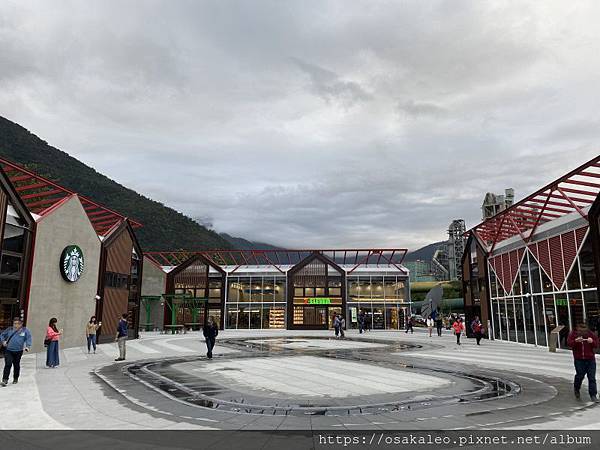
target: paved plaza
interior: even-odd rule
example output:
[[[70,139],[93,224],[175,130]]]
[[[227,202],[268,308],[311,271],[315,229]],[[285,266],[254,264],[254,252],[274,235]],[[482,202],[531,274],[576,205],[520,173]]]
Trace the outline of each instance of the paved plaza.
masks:
[[[345,340],[335,340],[331,333],[323,331],[225,331],[220,333],[213,361],[204,357],[205,348],[200,334],[173,335],[145,334],[141,339],[128,342],[128,361],[115,364],[116,344],[100,344],[97,354],[88,354],[84,347],[62,350],[60,368],[45,369],[45,353],[24,356],[20,383],[0,390],[2,402],[19,402],[26,414],[5,416],[0,424],[3,429],[227,429],[232,430],[261,429],[460,429],[464,428],[591,429],[600,427],[597,407],[583,395],[579,402],[572,397],[572,355],[564,350],[552,355],[547,349],[524,345],[485,341],[479,347],[470,339],[457,348],[451,335],[428,337],[422,329],[410,334],[380,331],[361,334],[349,331]]]

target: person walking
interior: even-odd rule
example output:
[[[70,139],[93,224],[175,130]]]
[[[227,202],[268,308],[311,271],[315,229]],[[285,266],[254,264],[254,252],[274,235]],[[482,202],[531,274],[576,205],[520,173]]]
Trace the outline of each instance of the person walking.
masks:
[[[124,361],[126,358],[126,344],[128,337],[128,314],[124,313],[120,319],[117,326],[117,331],[116,335],[115,340],[118,344],[119,353],[119,357],[114,360],[117,361]]]
[[[434,319],[430,316],[429,316],[426,321],[426,323],[430,339],[432,336],[432,335],[434,324]]]
[[[363,310],[362,309],[359,313],[358,317],[359,333],[360,334],[362,334],[364,330],[365,326],[365,315]]]
[[[413,326],[413,320],[412,316],[409,316],[407,319],[405,334],[409,332],[410,329],[411,334],[414,333]]]
[[[93,354],[97,353],[96,352],[97,344],[97,331],[101,326],[101,322],[97,322],[96,316],[92,316],[89,321],[86,325],[86,331],[85,329],[87,343],[88,355],[93,347]]]
[[[576,374],[574,378],[574,395],[578,400],[580,397],[580,391],[583,380],[587,375],[588,381],[588,391],[592,401],[598,402],[596,378],[596,368],[595,351],[599,346],[599,340],[597,335],[588,328],[586,323],[577,324],[577,328],[568,335],[567,342],[572,349]]]
[[[340,337],[343,338],[345,337],[345,331],[344,331],[346,324],[345,318],[342,315],[340,318]]]
[[[51,318],[46,332],[45,345],[47,345],[47,351],[46,366],[49,368],[55,368],[59,366],[59,341],[62,334],[64,330],[57,328],[57,318]]]
[[[340,327],[340,320],[338,315],[336,314],[338,313],[334,313],[333,322],[334,329],[336,338],[339,337]]]
[[[8,383],[11,370],[13,371],[13,384],[17,384],[20,374],[20,362],[24,351],[28,352],[32,344],[32,337],[30,331],[25,327],[23,327],[23,321],[19,316],[13,319],[13,326],[3,331],[0,335],[0,345],[4,350],[4,358],[5,362],[1,384],[2,387],[6,387]]]
[[[481,321],[480,322],[479,316],[475,316],[474,320],[471,323],[471,329],[476,339],[477,346],[478,345],[480,345],[480,342],[483,336],[483,327]]]
[[[216,342],[216,338],[218,335],[218,327],[213,317],[210,317],[207,324],[203,329],[203,335],[204,335],[207,347],[207,358],[212,360],[213,353],[212,353]]]
[[[452,327],[454,332],[456,336],[456,341],[457,345],[461,345],[460,340],[461,336],[465,329],[464,325],[461,318],[457,318],[453,324]]]
[[[438,314],[437,312],[436,322],[437,334],[440,338],[442,336],[443,322],[443,317],[438,307]]]

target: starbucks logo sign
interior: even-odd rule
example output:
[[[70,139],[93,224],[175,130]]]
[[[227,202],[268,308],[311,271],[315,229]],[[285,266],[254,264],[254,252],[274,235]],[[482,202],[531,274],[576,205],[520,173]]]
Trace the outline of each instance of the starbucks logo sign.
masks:
[[[75,282],[79,280],[84,270],[84,256],[81,248],[76,245],[66,246],[61,255],[60,264],[61,273],[66,282]]]

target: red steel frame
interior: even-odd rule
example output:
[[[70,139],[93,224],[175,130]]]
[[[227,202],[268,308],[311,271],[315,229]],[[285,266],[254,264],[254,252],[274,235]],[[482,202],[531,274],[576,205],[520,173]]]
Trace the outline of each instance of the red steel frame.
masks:
[[[104,235],[114,227],[126,219],[124,216],[91,200],[40,176],[12,162],[0,158],[0,165],[8,177],[28,209],[33,213],[43,216],[53,210],[57,205],[73,195],[78,196],[96,232],[100,235]],[[138,228],[142,226],[140,223],[129,219],[133,228]]]
[[[189,251],[182,250],[176,251],[164,251],[144,252],[144,255],[160,266],[177,266],[196,254],[201,254],[217,265],[224,265],[235,266],[232,273],[245,265],[269,265],[284,274],[283,266],[297,264],[313,253],[322,254],[338,264],[352,264],[352,269],[347,273],[351,273],[361,266],[368,264],[374,264],[379,265],[382,259],[386,265],[391,265],[402,271],[401,265],[407,253],[407,249],[293,249],[239,250],[226,250],[222,249]]]
[[[545,223],[575,212],[588,219],[584,209],[592,205],[600,192],[600,156],[598,156],[545,186],[529,196],[476,226],[467,232],[475,234],[481,242],[487,245],[491,254],[498,243],[514,236],[519,235],[525,243],[530,241],[539,226]]]

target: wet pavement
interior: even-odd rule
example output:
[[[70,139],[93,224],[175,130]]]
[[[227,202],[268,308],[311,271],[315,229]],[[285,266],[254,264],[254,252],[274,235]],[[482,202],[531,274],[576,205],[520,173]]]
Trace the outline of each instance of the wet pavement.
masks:
[[[96,380],[104,385],[107,394],[117,397],[131,408],[186,423],[201,424],[220,429],[337,429],[341,428],[410,429],[495,427],[517,422],[520,426],[541,422],[560,414],[566,416],[590,407],[573,399],[570,387],[557,378],[538,375],[525,376],[511,371],[486,369],[442,360],[417,358],[413,352],[440,349],[437,345],[362,338],[358,341],[328,339],[299,336],[294,338],[250,339],[223,339],[218,344],[236,350],[210,361],[203,357],[180,357],[144,360],[125,365],[112,364],[95,369]],[[378,383],[371,377],[383,372],[417,382],[424,377],[442,381],[425,390],[374,393],[369,395],[356,394],[336,395],[285,394],[285,386],[269,389],[262,383],[258,386],[230,373],[251,362],[272,361],[283,369],[299,359],[318,366],[320,361],[334,361],[342,367],[347,363],[364,367],[364,373],[356,373],[357,383]],[[211,364],[221,364],[218,370],[210,369]],[[316,372],[312,384],[320,381]],[[287,382],[274,377],[281,384]],[[340,387],[344,383],[340,374]]]

